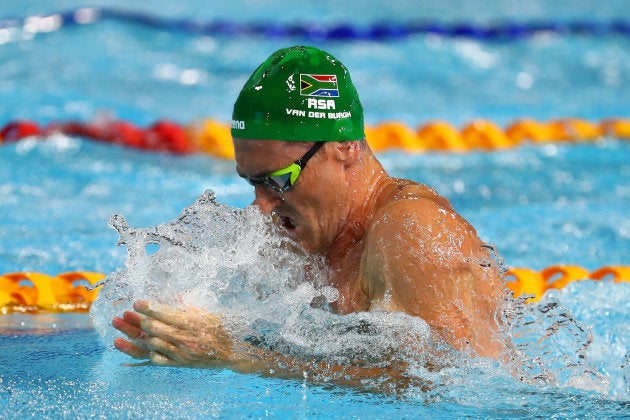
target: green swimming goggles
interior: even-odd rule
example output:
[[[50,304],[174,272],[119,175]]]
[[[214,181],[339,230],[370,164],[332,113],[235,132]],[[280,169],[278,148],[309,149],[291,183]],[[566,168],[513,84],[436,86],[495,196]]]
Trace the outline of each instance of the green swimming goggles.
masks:
[[[262,177],[252,177],[242,176],[251,186],[261,185],[265,186],[277,192],[282,193],[289,191],[295,184],[301,172],[314,154],[323,146],[325,142],[316,142],[302,157],[293,163],[286,167],[272,172]]]

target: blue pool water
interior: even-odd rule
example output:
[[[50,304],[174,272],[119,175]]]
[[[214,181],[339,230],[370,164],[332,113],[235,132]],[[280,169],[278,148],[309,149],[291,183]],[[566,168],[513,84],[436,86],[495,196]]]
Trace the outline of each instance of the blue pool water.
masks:
[[[332,386],[238,374],[223,370],[187,370],[121,366],[127,360],[101,343],[88,315],[0,315],[0,416],[4,418],[127,417],[154,418],[174,417],[375,418],[527,418],[531,417],[606,418],[630,416],[629,378],[630,292],[628,285],[586,281],[572,285],[555,295],[580,323],[591,329],[593,341],[588,350],[588,360],[610,384],[606,393],[553,385],[531,386],[496,372],[496,366],[480,366],[476,372],[443,372],[449,387],[397,397]],[[385,42],[326,41],[317,44],[340,58],[351,70],[370,124],[392,119],[414,126],[436,118],[457,125],[483,117],[503,125],[522,116],[542,120],[570,116],[596,121],[609,116],[629,117],[630,38],[619,35],[569,36],[544,34],[507,42],[425,36]],[[201,155],[181,157],[147,153],[60,135],[0,145],[0,272],[33,271],[54,274],[77,269],[110,273],[125,265],[126,249],[116,247],[117,233],[107,225],[111,214],[124,214],[131,226],[153,226],[172,220],[207,188],[213,189],[221,203],[244,208],[253,199],[251,188],[234,174],[234,163]],[[71,119],[88,120],[105,113],[143,125],[165,117],[183,123],[210,117],[228,122],[233,100],[252,69],[277,47],[311,40],[241,36],[206,37],[153,29],[117,21],[107,21],[40,34],[15,34],[0,46],[0,124],[25,117],[42,123]],[[392,150],[379,156],[389,173],[433,185],[477,228],[483,240],[496,245],[507,265],[540,269],[557,263],[576,264],[592,270],[604,265],[630,265],[630,141],[606,139],[580,144],[554,142],[493,152],[410,154]],[[134,9],[160,16],[212,20],[293,22],[313,19],[324,24],[350,22],[359,25],[381,20],[400,22],[417,19],[487,23],[499,20],[574,19],[597,20],[630,19],[625,2],[571,2],[570,8],[550,0],[517,5],[511,1],[431,2],[420,6],[411,2],[361,2],[360,14],[356,4],[331,1],[309,3],[300,9],[288,2],[235,1],[210,7],[204,1],[152,2]],[[3,2],[0,19],[76,9],[76,2],[10,1]],[[128,9],[128,1],[103,1],[90,3]]]

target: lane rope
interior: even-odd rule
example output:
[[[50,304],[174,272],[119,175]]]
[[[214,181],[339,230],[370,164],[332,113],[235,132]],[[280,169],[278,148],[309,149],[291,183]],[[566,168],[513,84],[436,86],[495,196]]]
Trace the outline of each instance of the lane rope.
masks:
[[[88,312],[91,304],[96,299],[99,288],[99,281],[105,278],[105,274],[86,271],[74,271],[51,276],[46,274],[33,272],[19,272],[0,274],[0,315],[15,312],[31,313],[52,312]],[[528,295],[528,301],[537,301],[550,289],[561,289],[576,281],[588,280],[599,281],[610,281],[614,283],[630,282],[630,266],[605,266],[592,271],[576,265],[554,265],[538,271],[527,268],[509,268],[504,277],[506,288],[512,291],[514,296]]]
[[[42,312],[88,312],[91,304],[95,299],[98,293],[97,289],[89,290],[100,280],[105,278],[105,274],[83,271],[73,271],[59,274],[55,276],[50,276],[46,274],[33,272],[20,272],[8,273],[0,275],[0,314],[15,312],[37,313]]]
[[[586,269],[580,266],[574,265],[554,265],[539,271],[536,271],[529,268],[510,268],[505,275],[506,285],[513,293],[516,298],[524,294],[533,296],[526,301],[538,301],[548,291],[552,289],[561,289],[574,282],[588,279],[597,281],[610,280],[615,283],[630,282],[630,266],[605,266],[597,269],[590,272]]]
[[[630,21],[619,19],[600,21],[592,19],[570,20],[556,20],[552,19],[524,22],[506,20],[502,22],[485,24],[466,22],[447,23],[435,20],[426,20],[403,23],[385,21],[361,26],[347,22],[325,25],[317,21],[310,21],[290,23],[272,22],[246,22],[222,20],[202,21],[192,18],[175,18],[159,16],[145,12],[113,8],[85,7],[43,16],[36,15],[27,17],[5,18],[0,20],[0,31],[4,31],[10,40],[29,39],[32,34],[53,32],[66,27],[93,24],[104,21],[114,21],[163,31],[184,33],[196,36],[254,36],[272,38],[301,38],[316,42],[331,40],[336,41],[389,41],[403,39],[416,35],[426,35],[475,39],[482,41],[511,41],[543,34],[552,34],[562,36],[585,36],[598,37],[611,35],[630,36]]]
[[[526,142],[537,144],[555,142],[576,142],[593,141],[604,138],[630,139],[630,119],[613,117],[594,122],[577,118],[560,118],[543,122],[530,119],[518,119],[503,128],[488,120],[476,119],[460,128],[443,121],[430,121],[415,128],[396,121],[383,122],[377,125],[367,126],[365,131],[367,140],[373,150],[379,152],[395,149],[411,152],[445,151],[450,152],[464,152],[474,150],[492,151],[514,147]],[[0,130],[0,144],[12,142],[35,136],[49,136],[58,133],[158,152],[168,152],[177,154],[204,153],[220,158],[233,159],[234,155],[229,124],[212,119],[208,119],[184,125],[171,121],[159,120],[147,127],[141,127],[131,122],[116,120],[85,122],[74,121],[66,122],[53,122],[43,126],[34,121],[18,120],[7,122]]]

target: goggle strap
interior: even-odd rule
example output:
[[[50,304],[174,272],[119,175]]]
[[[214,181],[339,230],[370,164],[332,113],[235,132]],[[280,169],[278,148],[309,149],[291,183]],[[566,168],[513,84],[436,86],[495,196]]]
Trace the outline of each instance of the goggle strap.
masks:
[[[301,158],[295,162],[296,164],[300,166],[301,169],[303,169],[308,160],[323,146],[324,146],[325,142],[316,142],[306,154]]]

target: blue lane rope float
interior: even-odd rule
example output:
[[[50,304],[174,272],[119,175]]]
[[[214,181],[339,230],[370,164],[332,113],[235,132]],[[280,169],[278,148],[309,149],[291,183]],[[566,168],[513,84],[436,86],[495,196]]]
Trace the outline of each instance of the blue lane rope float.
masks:
[[[393,22],[379,22],[362,26],[345,22],[326,26],[318,22],[290,23],[264,22],[244,22],[220,20],[208,21],[200,21],[195,19],[162,17],[144,12],[113,8],[88,7],[48,15],[0,19],[0,31],[25,31],[31,33],[49,32],[72,26],[92,24],[102,21],[110,20],[167,31],[210,36],[257,36],[281,38],[286,37],[302,38],[317,42],[328,40],[345,41],[359,40],[368,41],[387,41],[405,38],[415,35],[432,35],[446,37],[459,37],[477,39],[483,41],[510,41],[534,36],[543,33],[549,33],[558,35],[597,36],[615,35],[630,36],[630,21],[621,19],[608,21],[586,20],[553,20],[522,22],[508,21],[486,24],[466,22],[450,23],[429,20],[403,23]]]

